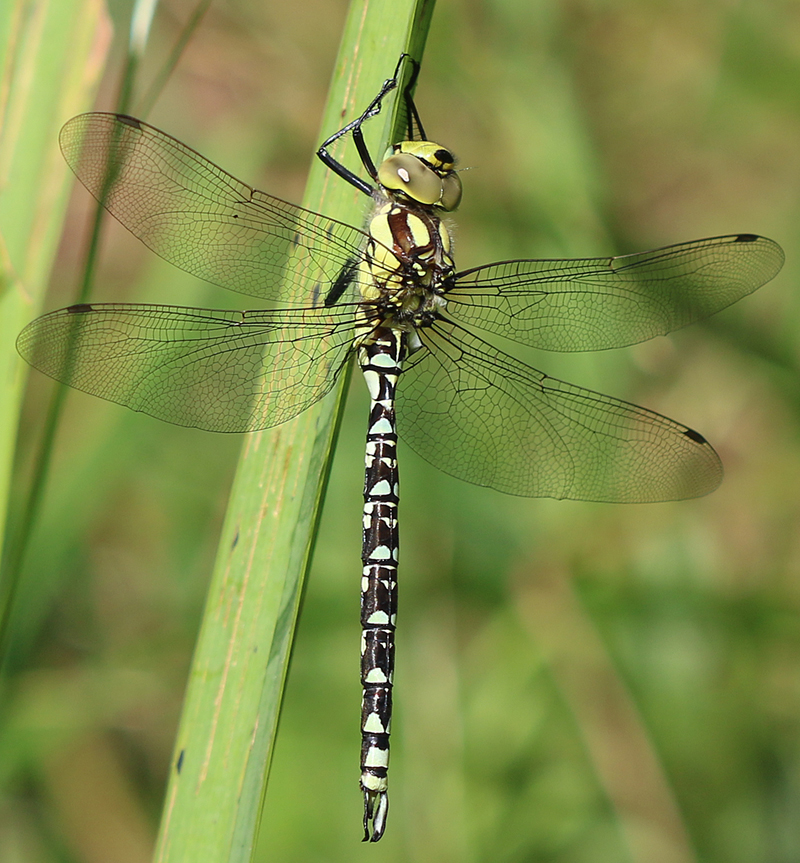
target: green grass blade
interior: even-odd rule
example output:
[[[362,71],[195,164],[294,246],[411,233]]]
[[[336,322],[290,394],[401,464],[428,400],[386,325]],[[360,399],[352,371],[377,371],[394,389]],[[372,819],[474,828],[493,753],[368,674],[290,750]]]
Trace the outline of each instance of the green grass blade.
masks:
[[[13,613],[14,600],[28,550],[34,525],[38,518],[50,470],[56,438],[66,398],[67,387],[60,384],[54,389],[45,419],[43,430],[33,462],[32,474],[27,494],[7,544],[3,562],[4,593],[0,605],[0,653],[4,652],[9,622]],[[116,112],[127,113],[138,69],[149,35],[157,0],[136,0],[132,8],[126,53],[126,59],[115,107]],[[80,288],[72,302],[79,303],[87,302],[91,294],[106,211],[98,201],[85,255]],[[46,152],[54,152],[59,125],[52,133]],[[61,124],[71,115],[59,116]],[[94,5],[90,3],[89,7],[96,16]],[[16,333],[22,327],[18,323]],[[28,317],[21,324],[27,323]]]
[[[2,65],[0,116],[0,290],[0,516],[0,526],[6,522],[8,496],[21,395],[27,367],[15,350],[17,332],[40,310],[57,246],[71,175],[55,144],[60,125],[71,115],[87,109],[91,103],[110,36],[102,3],[95,1],[33,5],[19,0],[0,6],[0,46]],[[5,622],[15,582],[10,577],[2,586],[0,617]]]
[[[195,863],[200,860],[239,863],[251,860],[273,748],[283,689],[305,574],[309,563],[346,381],[342,381],[337,392],[293,421],[247,439],[234,486],[191,673],[164,810],[156,859],[162,863]],[[392,71],[399,55],[410,47],[419,58],[433,4],[391,0],[357,1],[351,7],[322,128],[329,135],[366,105]],[[359,225],[364,218],[365,198],[314,161],[304,202],[307,207]],[[365,130],[370,151],[381,153],[392,131],[392,100],[387,100],[385,112]],[[314,776],[308,776],[308,795],[297,801],[314,818],[314,807],[326,806],[324,800],[314,800]],[[337,143],[335,154],[354,169],[358,166],[349,141]],[[360,811],[353,809],[353,844],[360,839]],[[354,581],[358,579],[359,563],[353,560]]]
[[[177,39],[172,49],[153,80],[147,88],[143,95],[137,99],[132,114],[141,119],[146,119],[177,65],[181,57],[202,21],[211,4],[211,0],[198,0],[194,10],[180,31]]]

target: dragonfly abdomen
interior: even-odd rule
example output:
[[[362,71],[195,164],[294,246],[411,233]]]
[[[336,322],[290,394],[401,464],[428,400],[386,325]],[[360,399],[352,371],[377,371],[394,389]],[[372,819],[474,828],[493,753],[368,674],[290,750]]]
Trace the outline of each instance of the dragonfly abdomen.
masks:
[[[394,403],[396,387],[405,350],[403,333],[384,327],[378,327],[373,340],[359,349],[359,361],[370,393],[371,405],[366,449],[363,522],[361,611],[362,639],[361,657],[362,713],[361,785],[365,804],[364,820],[365,840],[377,841],[383,833],[388,809],[387,783],[394,661],[394,639],[397,605],[397,577],[399,538],[397,514],[399,491],[396,451],[397,439]]]

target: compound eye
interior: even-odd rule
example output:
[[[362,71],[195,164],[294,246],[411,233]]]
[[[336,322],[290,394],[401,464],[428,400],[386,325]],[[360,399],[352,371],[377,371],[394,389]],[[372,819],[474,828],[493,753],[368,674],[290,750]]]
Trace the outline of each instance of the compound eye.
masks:
[[[437,174],[416,157],[405,153],[399,153],[384,160],[378,170],[378,180],[384,188],[394,191],[402,191],[411,198],[423,204],[430,205],[438,204],[443,193],[442,180]]]
[[[459,177],[456,173],[452,173],[442,178],[442,188],[439,206],[446,211],[454,211],[459,206],[462,195],[462,185]]]

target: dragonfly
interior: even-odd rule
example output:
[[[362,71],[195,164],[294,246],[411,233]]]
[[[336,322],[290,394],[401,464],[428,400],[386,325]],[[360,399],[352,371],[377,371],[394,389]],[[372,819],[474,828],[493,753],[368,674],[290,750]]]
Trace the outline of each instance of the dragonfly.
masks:
[[[371,199],[372,209],[363,230],[281,200],[238,180],[168,134],[130,116],[92,112],[72,118],[60,132],[60,148],[77,177],[113,216],[155,253],[190,274],[265,302],[269,309],[226,311],[159,305],[85,303],[50,312],[30,323],[17,338],[20,354],[37,369],[77,389],[179,425],[221,432],[249,432],[283,424],[323,398],[353,358],[362,369],[370,397],[364,491],[361,599],[361,776],[364,840],[379,841],[386,827],[397,597],[399,484],[397,464],[397,436],[438,469],[468,482],[520,496],[614,502],[654,502],[698,497],[714,490],[723,479],[720,458],[701,433],[651,410],[550,377],[498,348],[494,335],[524,346],[558,351],[592,351],[624,347],[673,331],[714,314],[772,280],[783,264],[783,252],[773,240],[747,233],[713,237],[633,254],[565,260],[508,260],[457,271],[444,218],[461,204],[462,184],[453,151],[427,139],[412,95],[420,65],[406,54],[361,115],[325,140],[317,154],[332,171]],[[362,126],[379,113],[389,92],[400,92],[406,139],[393,144],[377,167],[365,144]],[[349,135],[358,153],[366,179],[333,158],[330,145]]]

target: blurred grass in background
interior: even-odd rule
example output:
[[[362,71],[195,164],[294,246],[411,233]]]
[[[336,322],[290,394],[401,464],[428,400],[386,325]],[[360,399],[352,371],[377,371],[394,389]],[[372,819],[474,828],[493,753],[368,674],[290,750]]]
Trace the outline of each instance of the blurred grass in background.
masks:
[[[774,282],[710,322],[630,350],[572,356],[526,353],[525,358],[549,373],[645,405],[697,428],[719,449],[728,473],[722,488],[707,499],[646,507],[514,499],[452,480],[403,450],[401,605],[389,828],[379,847],[360,846],[358,642],[359,516],[367,400],[361,379],[354,377],[293,658],[259,855],[260,860],[556,861],[560,863],[795,863],[800,857],[800,417],[797,254],[800,229],[800,5],[775,1],[745,2],[438,0],[417,96],[427,132],[460,156],[466,200],[455,218],[458,262],[464,267],[499,259],[622,253],[739,230],[766,234],[784,245],[788,264]],[[144,863],[157,821],[184,683],[240,438],[176,428],[72,392],[20,602],[0,742],[0,860],[29,863]],[[289,200],[300,200],[346,8],[344,2],[216,0],[148,119],[245,180]],[[247,300],[196,282],[158,259],[109,219],[95,299],[245,308]],[[48,309],[70,302],[90,196],[78,189],[65,232]],[[189,0],[167,0],[160,9],[140,81],[146,86],[193,7]],[[20,487],[49,383],[34,373],[23,422]],[[109,107],[112,80],[97,105]]]

